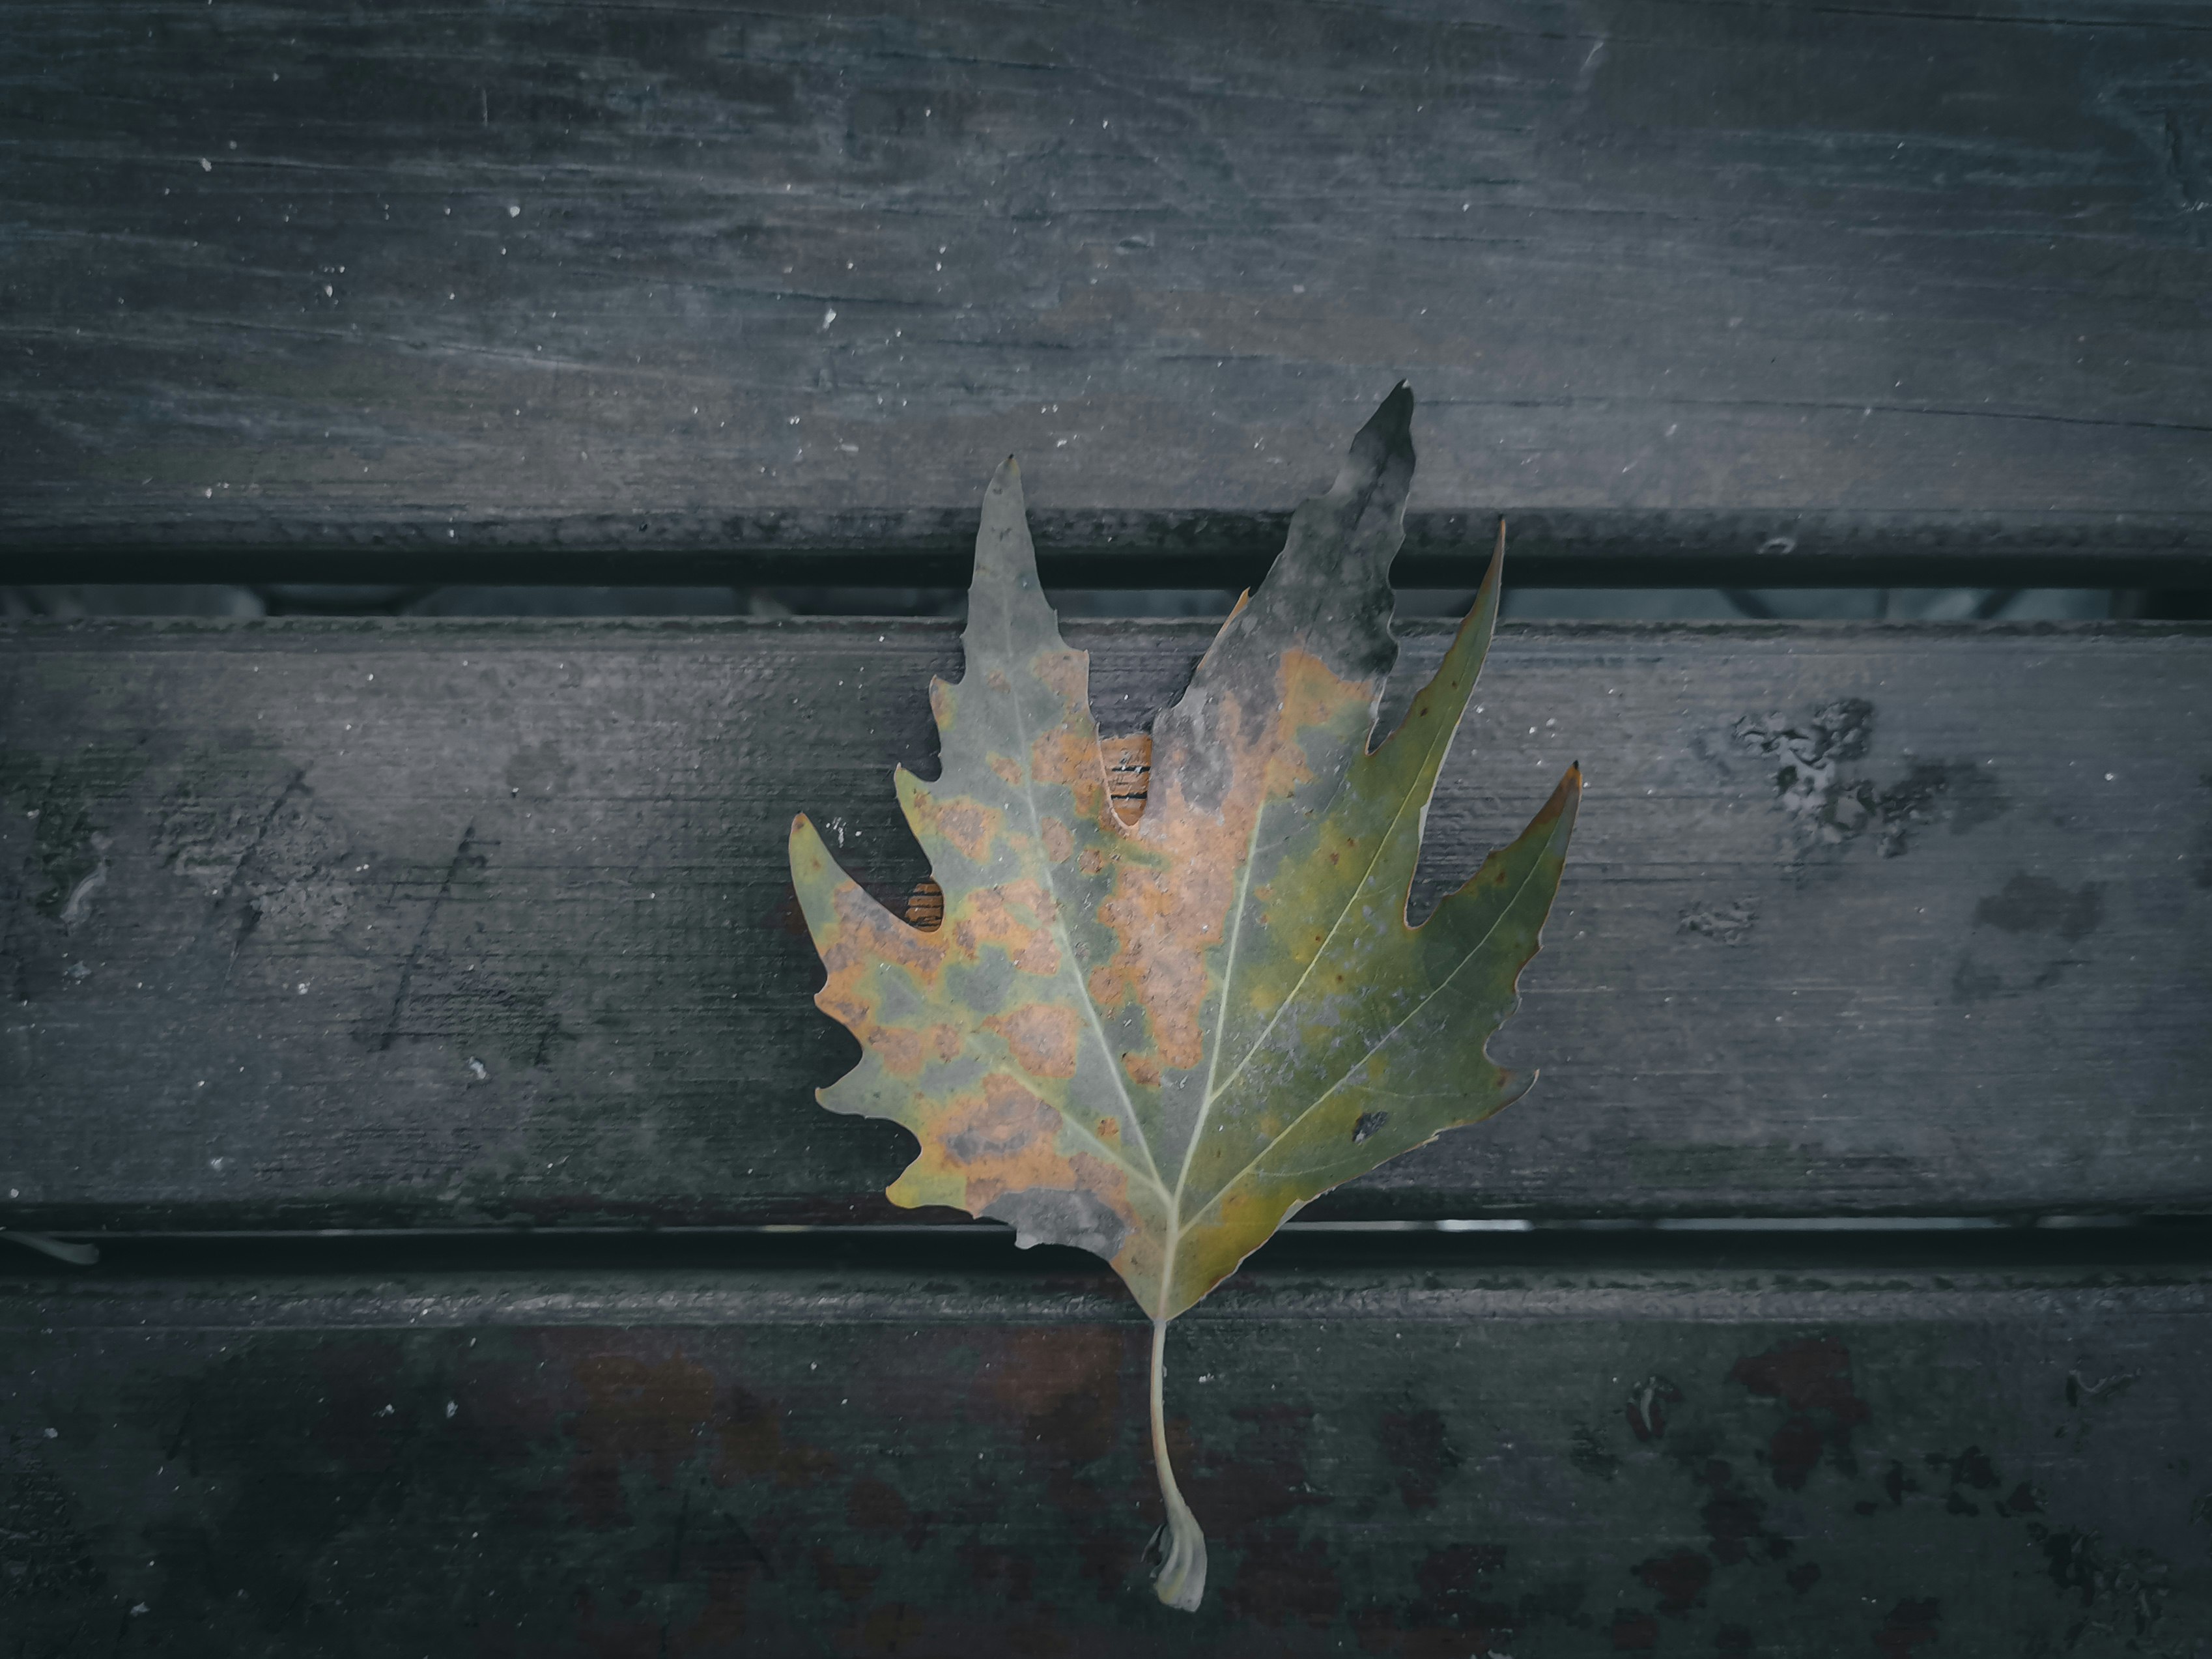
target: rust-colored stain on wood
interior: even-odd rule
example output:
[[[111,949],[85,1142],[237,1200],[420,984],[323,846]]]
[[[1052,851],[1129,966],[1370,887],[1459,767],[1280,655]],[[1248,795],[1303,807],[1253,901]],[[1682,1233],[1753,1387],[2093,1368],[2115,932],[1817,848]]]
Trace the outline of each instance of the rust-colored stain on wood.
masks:
[[[672,1655],[1258,1655],[1668,1654],[2023,1652],[2052,1629],[2081,1629],[2077,1655],[2179,1651],[2212,1620],[2212,1581],[2191,1510],[2212,1455],[2196,1399],[2212,1353],[2200,1272],[2023,1276],[2017,1273],[1824,1276],[1826,1289],[1730,1270],[1530,1275],[1511,1293],[1472,1268],[1354,1290],[1339,1275],[1319,1317],[1304,1275],[1249,1273],[1177,1332],[1183,1388],[1169,1431],[1214,1541],[1218,1601],[1194,1620],[1157,1607],[1140,1553],[1160,1504],[1139,1457],[1147,1328],[1099,1316],[1109,1282],[829,1269],[772,1280],[682,1275],[590,1293],[531,1291],[562,1323],[516,1323],[509,1288],[434,1274],[398,1294],[349,1285],[349,1329],[330,1328],[327,1291],[259,1281],[200,1291],[180,1323],[171,1286],[89,1280],[0,1296],[0,1405],[19,1427],[0,1462],[0,1609],[28,1652],[73,1653],[74,1632],[127,1628],[137,1644],[186,1652],[450,1652],[459,1616],[471,1651],[580,1659]],[[1656,1377],[1669,1402],[1624,1419],[1621,1396]],[[1854,1304],[1847,1325],[1801,1318],[1822,1296]],[[823,1311],[793,1322],[789,1299],[802,1285]]]

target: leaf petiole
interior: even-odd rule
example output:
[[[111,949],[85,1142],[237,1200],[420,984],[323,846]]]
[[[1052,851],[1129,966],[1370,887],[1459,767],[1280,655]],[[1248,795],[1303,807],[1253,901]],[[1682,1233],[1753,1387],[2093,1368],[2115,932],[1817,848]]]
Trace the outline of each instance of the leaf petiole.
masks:
[[[1177,1488],[1167,1446],[1164,1412],[1164,1358],[1168,1321],[1154,1320],[1150,1384],[1152,1433],[1158,1474],[1169,1517],[1170,1549],[1156,1574],[1156,1591],[1163,1603],[1186,1611],[1196,1611],[1203,1598],[1206,1571],[1206,1549],[1203,1533]]]

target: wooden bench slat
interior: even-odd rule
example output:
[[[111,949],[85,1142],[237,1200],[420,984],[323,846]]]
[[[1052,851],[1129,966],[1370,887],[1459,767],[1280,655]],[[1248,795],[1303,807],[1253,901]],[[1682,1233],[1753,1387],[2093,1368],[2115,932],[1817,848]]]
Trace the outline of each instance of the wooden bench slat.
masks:
[[[810,1097],[854,1052],[809,1000],[819,973],[788,900],[784,830],[804,808],[883,896],[902,902],[923,871],[893,805],[891,763],[932,764],[924,684],[958,659],[945,623],[819,622],[26,624],[0,635],[0,1224],[33,1229],[730,1224],[891,1218],[879,1192],[911,1155],[902,1130],[821,1112]],[[1431,815],[1425,891],[1473,869],[1578,758],[1589,787],[1561,897],[1498,1055],[1543,1071],[1527,1100],[1325,1199],[1312,1217],[2203,1210],[2212,1200],[2212,630],[2190,626],[1930,627],[1753,624],[1504,628]],[[1184,684],[1205,624],[1077,625],[1109,729],[1134,729]],[[1413,626],[1399,686],[1435,660],[1444,629]]]
[[[2012,1654],[2069,1630],[2081,1654],[2182,1650],[2212,1620],[2203,1522],[2211,1280],[2200,1267],[1821,1274],[1461,1267],[1315,1276],[1247,1270],[1171,1332],[1168,1411],[1184,1491],[1212,1538],[1208,1607],[1188,1619],[1152,1601],[1139,1555],[1158,1512],[1145,1437],[1146,1328],[1110,1280],[1083,1270],[1023,1283],[973,1272],[777,1271],[13,1282],[0,1297],[0,1563],[10,1637],[36,1653],[115,1641],[230,1653],[487,1652],[1907,1652],[1932,1640]]]
[[[360,10],[291,3],[121,15],[59,3],[10,6],[0,37],[13,102],[0,142],[0,217],[11,226],[0,370],[1,533],[17,580],[467,580],[530,574],[538,551],[603,557],[596,580],[746,580],[741,562],[682,575],[684,558],[747,548],[939,547],[1000,454],[1020,451],[1042,512],[1166,521],[1284,510],[1334,468],[1347,434],[1401,374],[1422,398],[1419,510],[1547,520],[1560,546],[1759,556],[1938,555],[1926,579],[1953,582],[1977,555],[2062,554],[2092,586],[2203,573],[2212,507],[2203,161],[2200,10],[2181,0],[2076,9],[2028,0],[1996,15],[1910,0],[1824,14],[1723,3],[1492,0],[1440,15],[1293,0],[1261,27],[1206,8],[1128,16],[966,0],[912,14],[586,3],[528,16],[412,3]]]

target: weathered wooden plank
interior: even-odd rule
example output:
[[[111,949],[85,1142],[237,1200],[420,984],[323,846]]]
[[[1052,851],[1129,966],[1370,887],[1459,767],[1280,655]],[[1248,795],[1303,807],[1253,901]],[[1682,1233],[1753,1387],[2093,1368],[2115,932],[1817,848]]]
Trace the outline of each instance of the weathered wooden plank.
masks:
[[[0,635],[0,1224],[28,1228],[742,1223],[885,1217],[880,1190],[910,1156],[902,1130],[820,1112],[809,1093],[849,1065],[849,1040],[810,1005],[819,971],[790,906],[783,841],[793,812],[810,811],[864,878],[895,901],[923,873],[889,787],[893,761],[931,766],[925,681],[957,668],[948,623],[823,622],[29,623]],[[1345,1188],[1317,1216],[2199,1210],[2212,1203],[2212,631],[2192,626],[1743,625],[1506,627],[1429,818],[1429,883],[1454,879],[1522,823],[1575,758],[1589,787],[1549,937],[1496,1052],[1544,1073],[1522,1104]],[[1094,701],[1109,730],[1136,728],[1184,684],[1204,623],[1090,623],[1070,630],[1092,653]],[[1441,625],[1414,625],[1399,686],[1441,653]]]
[[[1066,1257],[1046,1276],[833,1268],[619,1274],[20,1280],[0,1297],[0,1607],[21,1651],[70,1656],[143,1647],[191,1654],[1045,1654],[1917,1653],[2190,1654],[2212,1624],[2202,1378],[2212,1358],[2212,1285],[2201,1265],[2078,1271],[1649,1271],[1460,1266],[1308,1275],[1249,1268],[1174,1328],[1169,1407],[1185,1492],[1212,1536],[1212,1591],[1194,1618],[1157,1605],[1139,1556],[1158,1514],[1144,1434],[1145,1327],[1112,1281]]]
[[[2110,586],[2203,567],[2212,516],[2207,106],[2204,14],[2181,0],[1803,7],[1654,0],[1496,0],[1454,7],[1060,8],[1025,0],[964,0],[916,10],[672,5],[12,5],[0,25],[0,212],[9,226],[0,374],[1,530],[16,580],[224,576],[483,580],[583,550],[599,580],[743,580],[729,550],[901,546],[951,556],[991,459],[1020,451],[1049,544],[1100,546],[1115,526],[1267,548],[1244,514],[1282,511],[1333,467],[1346,434],[1401,374],[1425,400],[1417,543],[1456,581],[1498,509],[1528,522],[1535,559],[1693,550],[1769,566],[1856,553],[1900,560],[2033,553],[2072,564],[2034,577]],[[1771,585],[1787,568],[1695,578]]]

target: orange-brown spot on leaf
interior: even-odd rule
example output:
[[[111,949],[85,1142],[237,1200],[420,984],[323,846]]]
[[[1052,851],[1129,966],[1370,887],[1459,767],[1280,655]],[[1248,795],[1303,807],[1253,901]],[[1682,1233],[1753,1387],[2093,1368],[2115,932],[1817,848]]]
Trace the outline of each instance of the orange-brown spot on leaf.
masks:
[[[1126,1050],[1120,1057],[1124,1070],[1132,1080],[1142,1087],[1155,1088],[1159,1085],[1162,1073],[1157,1057]]]
[[[1086,721],[1080,727],[1058,726],[1039,734],[1030,744],[1030,760],[1032,775],[1041,784],[1059,784],[1073,791],[1079,810],[1094,815],[1105,790],[1105,777],[1096,738]]]
[[[1001,1072],[987,1074],[980,1092],[963,1093],[931,1117],[919,1163],[933,1170],[958,1176],[966,1183],[962,1205],[971,1213],[981,1213],[1002,1194],[1036,1188],[1073,1190],[1078,1184],[1075,1170],[1055,1144],[1066,1122],[1059,1112],[1012,1076]]]
[[[1265,737],[1264,790],[1267,796],[1282,796],[1313,776],[1304,750],[1297,739],[1298,732],[1311,728],[1337,726],[1353,711],[1370,708],[1374,687],[1367,682],[1344,681],[1316,656],[1294,647],[1285,652],[1278,673],[1279,707],[1273,731]]]
[[[1018,765],[1010,757],[994,753],[988,756],[987,763],[990,769],[1000,780],[1010,787],[1018,789],[1024,786]]]
[[[992,840],[1004,823],[1004,813],[960,798],[941,800],[932,798],[927,823],[973,863],[981,866],[989,861]],[[915,827],[919,836],[925,827],[918,813]]]
[[[1212,872],[1176,858],[1164,866],[1123,864],[1109,896],[1098,907],[1099,920],[1120,941],[1109,969],[1116,990],[1132,994],[1151,1016],[1155,1042],[1165,1064],[1182,1068],[1195,1067],[1202,1058],[1201,1012],[1206,989],[1204,951],[1220,938],[1220,923],[1229,904],[1231,864]]]
[[[838,1013],[840,1019],[861,1036],[865,1045],[887,1071],[896,1076],[911,1080],[919,1077],[931,1055],[931,1047],[921,1032],[908,1027],[881,1024],[864,1018],[858,1022]]]
[[[933,1138],[941,1145],[951,1163],[972,1169],[1015,1159],[1042,1139],[1048,1146],[1059,1125],[1058,1115],[1035,1094],[1001,1072],[986,1077],[981,1095],[963,1095],[943,1116],[932,1122]]]
[[[924,985],[932,982],[942,966],[943,954],[940,940],[899,922],[854,884],[848,884],[833,894],[833,906],[839,926],[823,956],[833,979],[845,968],[871,969],[882,963],[904,969]]]
[[[1373,695],[1373,684],[1366,681],[1348,681],[1338,676],[1319,658],[1295,647],[1284,651],[1277,677],[1282,728],[1293,731],[1308,726],[1332,724],[1348,708],[1366,705]]]
[[[825,969],[825,982],[815,998],[817,1006],[868,1042],[885,972],[904,971],[924,991],[933,988],[944,963],[939,935],[920,933],[896,921],[856,886],[848,883],[831,896],[837,924],[817,945]]]
[[[986,1027],[1002,1036],[1017,1062],[1033,1077],[1063,1080],[1075,1075],[1079,1023],[1072,1007],[1030,1002],[985,1021]]]
[[[1063,863],[1072,856],[1075,849],[1073,835],[1067,824],[1057,817],[1048,817],[1042,822],[1041,827],[1043,842],[1048,856],[1054,863]]]
[[[1031,658],[1028,667],[1035,678],[1071,705],[1088,708],[1087,653],[1062,647],[1041,650]]]
[[[1086,977],[1086,991],[1094,1006],[1105,1012],[1119,1010],[1126,999],[1127,988],[1119,969],[1109,963],[1093,969]]]
[[[1060,953],[1049,929],[1055,911],[1050,897],[1036,882],[1020,881],[970,893],[950,929],[963,952],[973,960],[987,948],[997,947],[1023,972],[1048,976],[1059,972]]]

